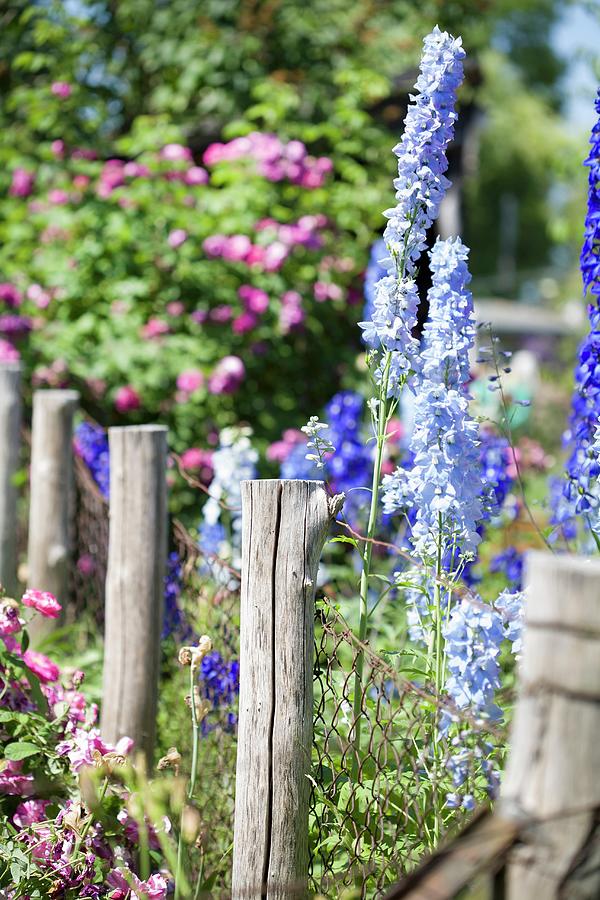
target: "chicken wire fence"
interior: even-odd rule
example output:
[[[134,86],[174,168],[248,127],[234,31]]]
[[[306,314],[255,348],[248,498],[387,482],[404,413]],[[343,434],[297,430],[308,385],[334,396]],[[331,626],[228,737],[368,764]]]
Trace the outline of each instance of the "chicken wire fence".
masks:
[[[491,771],[497,764],[504,733],[449,707],[444,707],[435,696],[397,673],[393,656],[383,659],[358,640],[350,627],[331,604],[320,600],[316,609],[314,672],[314,729],[309,830],[310,861],[309,882],[311,893],[336,899],[349,891],[359,897],[377,897],[415,867],[424,854],[432,849],[449,827],[459,827],[468,817],[471,805],[487,796]],[[235,789],[237,697],[232,692],[225,707],[216,714],[203,735],[200,780],[202,827],[199,846],[220,890],[229,890]],[[239,595],[227,578],[220,587],[213,578],[215,560],[204,560],[197,541],[181,523],[174,520],[171,535],[182,597],[202,610],[201,623],[224,659],[236,659],[239,651]],[[89,609],[100,624],[103,616],[103,598],[108,546],[108,505],[82,461],[76,459],[75,554],[72,577],[73,604],[76,610]],[[442,713],[452,718],[454,739],[435,739]],[[355,710],[356,672],[363,666],[360,706]],[[357,714],[360,719],[360,739],[356,735]],[[470,801],[461,808],[461,797]]]

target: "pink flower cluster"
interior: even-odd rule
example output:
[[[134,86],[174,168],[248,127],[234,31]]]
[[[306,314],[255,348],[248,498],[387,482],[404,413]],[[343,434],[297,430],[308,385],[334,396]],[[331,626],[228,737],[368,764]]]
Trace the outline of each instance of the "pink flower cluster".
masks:
[[[22,301],[22,294],[15,285],[9,282],[2,282],[0,285],[0,302],[3,302],[7,306],[14,308],[19,306]]]
[[[295,246],[303,246],[313,250],[319,249],[322,245],[322,238],[317,232],[327,224],[327,218],[321,215],[301,217],[298,222],[286,225],[269,218],[260,220],[255,227],[261,235],[261,243],[253,243],[247,235],[212,235],[203,241],[203,248],[208,256],[219,257],[232,262],[241,262],[252,268],[272,272],[279,270]]]
[[[0,363],[7,363],[18,362],[20,358],[20,353],[11,343],[1,338],[0,339]]]
[[[290,453],[297,444],[305,444],[307,440],[306,436],[302,431],[295,429],[288,429],[283,432],[282,439],[273,443],[267,448],[266,456],[269,461],[281,463],[285,461]]]
[[[185,450],[180,457],[182,467],[186,470],[195,473],[199,478],[203,484],[207,485],[211,482],[214,472],[212,463],[213,451],[196,447]]]
[[[115,407],[119,413],[125,413],[137,410],[141,405],[141,399],[137,391],[130,385],[124,385],[117,389],[114,401]]]
[[[222,161],[231,161],[247,157],[255,159],[259,173],[269,181],[277,182],[285,179],[304,188],[311,189],[322,187],[326,177],[333,169],[332,161],[327,157],[314,157],[310,156],[304,143],[298,140],[284,142],[274,134],[257,132],[253,132],[246,136],[236,138],[226,143],[213,143],[206,150],[203,157],[204,165],[211,166]]]
[[[57,744],[56,751],[59,756],[66,756],[69,761],[71,770],[76,773],[84,766],[92,766],[94,762],[93,752],[98,751],[103,756],[110,752],[125,756],[129,754],[133,746],[133,741],[127,737],[121,738],[114,746],[102,740],[98,729],[94,728],[88,730],[77,726],[71,719],[67,725],[65,731],[66,735],[65,739]]]
[[[107,877],[107,885],[114,889],[109,896],[111,900],[125,900],[133,896],[142,900],[166,900],[168,886],[162,874],[158,873],[150,876],[146,881],[140,880],[133,872],[128,870],[126,879],[121,869],[113,869]]]
[[[242,334],[254,329],[258,323],[260,316],[268,309],[269,303],[269,298],[265,291],[248,284],[244,284],[239,288],[238,293],[244,308],[243,312],[233,320],[232,327],[235,333]]]
[[[55,619],[59,617],[62,608],[58,601],[51,593],[32,589],[28,589],[22,597],[22,602],[24,606],[34,609],[47,618],[51,618]]]

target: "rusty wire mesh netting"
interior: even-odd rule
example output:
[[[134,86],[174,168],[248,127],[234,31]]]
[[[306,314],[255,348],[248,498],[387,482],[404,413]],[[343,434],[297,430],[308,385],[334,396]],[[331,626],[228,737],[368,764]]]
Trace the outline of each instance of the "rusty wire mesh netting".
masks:
[[[310,810],[311,846],[310,885],[313,892],[336,898],[349,888],[362,897],[377,897],[415,866],[425,853],[433,849],[450,824],[455,829],[468,818],[468,810],[448,810],[446,800],[454,785],[447,769],[446,749],[440,746],[436,752],[432,739],[439,714],[444,708],[463,728],[468,750],[461,758],[465,779],[460,789],[480,798],[486,796],[482,766],[486,754],[498,754],[497,740],[502,732],[460,714],[456,707],[446,707],[426,691],[402,677],[386,662],[357,640],[349,627],[330,605],[318,607],[315,648],[313,774]],[[361,652],[364,656],[360,751],[358,757],[354,745],[354,713],[355,673]]]
[[[109,509],[108,502],[103,496],[95,482],[87,466],[80,457],[74,454],[75,491],[74,514],[72,525],[73,564],[70,569],[70,614],[76,616],[85,611],[90,612],[99,625],[104,621],[104,595],[108,554],[108,527]]]

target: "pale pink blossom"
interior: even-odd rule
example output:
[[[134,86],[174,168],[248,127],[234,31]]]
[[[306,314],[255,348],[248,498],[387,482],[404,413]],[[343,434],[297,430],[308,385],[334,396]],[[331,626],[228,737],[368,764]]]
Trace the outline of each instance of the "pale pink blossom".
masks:
[[[67,192],[61,189],[52,189],[48,194],[48,199],[51,204],[56,205],[66,205],[69,201],[69,196]]]
[[[36,306],[40,309],[44,309],[48,307],[52,299],[52,294],[48,291],[43,289],[41,285],[33,283],[27,289],[27,298],[33,301]]]
[[[170,331],[170,327],[168,323],[158,318],[153,317],[141,328],[141,336],[145,339],[151,339],[159,337],[169,333]]]
[[[181,316],[185,312],[185,308],[183,303],[179,301],[172,301],[167,304],[166,309],[167,313],[173,317],[177,317]]]
[[[205,380],[204,374],[199,369],[189,369],[179,374],[176,381],[177,388],[185,393],[190,394],[201,388],[204,384]]]
[[[230,305],[222,304],[210,311],[209,317],[212,322],[223,323],[230,321],[233,316],[233,311]]]
[[[192,155],[191,150],[183,145],[176,143],[171,143],[164,146],[161,150],[159,155],[161,159],[172,162],[177,161],[186,161],[191,162],[193,158]]]
[[[201,167],[193,166],[187,170],[184,175],[184,182],[188,185],[203,185],[209,182],[209,177],[207,171]]]
[[[171,231],[168,236],[167,241],[171,248],[175,249],[182,245],[186,241],[188,237],[188,233],[186,230],[178,228]]]
[[[34,609],[46,617],[55,619],[59,617],[62,607],[55,597],[50,593],[33,589],[29,589],[25,593],[22,598],[23,605]]]
[[[265,291],[250,285],[244,284],[238,290],[238,294],[242,300],[247,311],[254,314],[259,315],[263,314],[268,308],[269,304],[269,298]]]
[[[7,363],[18,362],[20,358],[20,353],[11,343],[0,337],[0,363]]]
[[[63,140],[56,140],[51,143],[51,150],[54,156],[58,158],[62,158],[64,154],[65,148],[65,144]]]

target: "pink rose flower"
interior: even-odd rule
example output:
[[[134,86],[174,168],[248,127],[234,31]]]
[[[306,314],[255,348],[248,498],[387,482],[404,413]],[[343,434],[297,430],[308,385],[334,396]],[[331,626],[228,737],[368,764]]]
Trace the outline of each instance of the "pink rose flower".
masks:
[[[27,170],[22,168],[17,168],[13,171],[11,185],[9,189],[9,195],[16,197],[26,197],[31,194],[35,180],[35,175]]]
[[[0,339],[0,363],[11,363],[18,362],[20,358],[20,353],[11,343],[1,338]]]
[[[217,365],[213,371],[209,379],[208,386],[209,391],[214,394],[225,394],[234,393],[240,386],[245,376],[245,368],[241,358],[234,356],[225,356]]]
[[[199,309],[193,311],[190,316],[193,321],[198,324],[203,324],[207,319],[209,315],[208,311]]]
[[[23,624],[19,617],[17,607],[11,602],[4,600],[0,600],[0,637],[6,637],[20,631]]]
[[[188,448],[181,456],[181,463],[184,469],[191,471],[201,471],[203,481],[211,481],[213,473],[212,463],[213,451],[199,448]]]
[[[178,375],[176,382],[178,389],[186,393],[190,394],[199,389],[204,385],[205,379],[204,375],[200,370],[194,369],[186,370]]]
[[[242,300],[247,311],[254,314],[259,315],[263,314],[268,309],[269,303],[269,298],[265,291],[250,285],[243,285],[238,289],[238,294]]]
[[[222,256],[228,240],[228,238],[222,235],[212,235],[204,240],[202,246],[207,255],[217,257]]]
[[[172,162],[179,161],[186,161],[191,162],[193,159],[191,150],[183,145],[176,143],[171,143],[164,146],[159,153],[160,159]]]
[[[67,192],[61,189],[54,189],[49,192],[48,197],[49,202],[54,205],[66,205],[69,201],[69,196]]]
[[[201,167],[193,166],[187,170],[184,175],[184,182],[188,185],[203,185],[209,182],[209,178],[208,173]]]
[[[232,261],[243,261],[249,252],[252,246],[250,239],[244,235],[234,235],[227,238],[222,254],[225,259]]]
[[[243,334],[252,330],[256,327],[258,320],[251,312],[245,312],[233,319],[232,328],[235,334]]]
[[[43,654],[37,651],[29,649],[24,653],[23,658],[27,666],[42,682],[47,683],[57,681],[60,675],[59,667]]]
[[[185,312],[185,308],[183,303],[179,301],[172,301],[167,304],[166,309],[168,314],[174,317],[179,317]]]
[[[65,145],[63,140],[56,140],[51,143],[51,151],[56,158],[62,158],[64,154],[65,149]]]
[[[45,617],[55,619],[59,617],[62,608],[55,597],[51,593],[30,589],[25,592],[22,598],[22,603],[26,606],[35,609]]]
[[[170,332],[170,327],[168,323],[158,318],[152,318],[141,328],[141,336],[145,339],[152,339],[166,334]]]
[[[51,92],[56,96],[62,99],[67,99],[71,95],[72,91],[72,86],[67,82],[62,81],[58,81],[51,84]]]
[[[52,299],[52,296],[50,292],[43,289],[41,285],[33,283],[29,286],[26,293],[28,298],[40,309],[44,309],[48,307]]]
[[[27,800],[17,805],[13,818],[14,824],[19,828],[26,828],[36,823],[44,821],[46,817],[45,812],[50,801],[37,799]]]
[[[188,237],[188,232],[183,229],[175,229],[170,232],[167,239],[168,244],[171,248],[175,249],[182,245],[186,241]]]
[[[141,405],[141,398],[135,389],[130,385],[126,385],[121,387],[116,391],[114,403],[118,412],[125,413],[139,409]]]
[[[26,797],[32,793],[33,787],[33,775],[22,775],[22,761],[10,761],[3,760],[0,764],[0,794],[18,795]]]
[[[223,323],[230,321],[233,315],[233,311],[230,305],[223,304],[216,307],[209,312],[209,317],[212,322]]]

